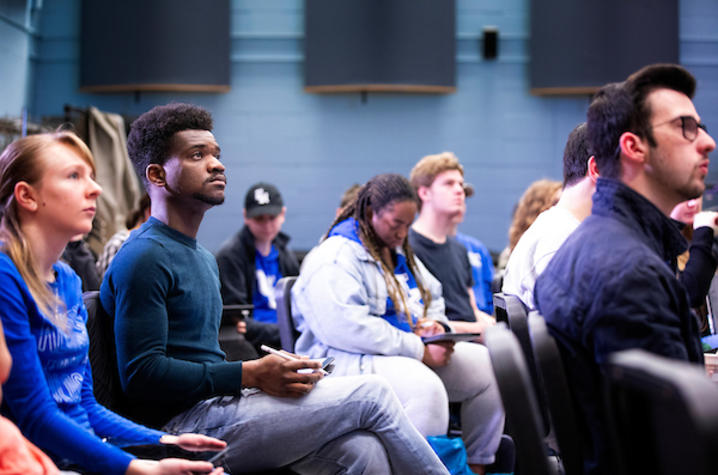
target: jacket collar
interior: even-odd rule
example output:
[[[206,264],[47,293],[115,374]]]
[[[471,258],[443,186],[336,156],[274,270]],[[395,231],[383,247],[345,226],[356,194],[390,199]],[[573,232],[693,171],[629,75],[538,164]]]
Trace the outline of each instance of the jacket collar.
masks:
[[[359,237],[359,224],[355,218],[351,217],[336,224],[330,231],[326,237],[330,237],[338,235],[364,246]]]
[[[254,251],[255,247],[255,241],[254,237],[247,226],[245,224],[240,231],[239,235],[239,239],[242,246],[253,251]],[[290,239],[288,235],[280,231],[272,242],[273,245],[282,247],[286,247]]]
[[[380,265],[364,245],[359,236],[359,224],[354,217],[350,217],[334,226],[327,235],[327,239],[334,236],[340,236],[358,245],[361,249],[361,255],[357,256],[359,258],[365,261],[375,262]],[[403,251],[398,247],[393,251],[403,256]]]
[[[599,177],[593,199],[592,214],[610,217],[617,219],[636,231],[641,236],[641,240],[658,254],[665,261],[672,262],[676,257],[687,249],[687,243],[673,220],[668,217],[646,198],[628,186],[617,180]]]

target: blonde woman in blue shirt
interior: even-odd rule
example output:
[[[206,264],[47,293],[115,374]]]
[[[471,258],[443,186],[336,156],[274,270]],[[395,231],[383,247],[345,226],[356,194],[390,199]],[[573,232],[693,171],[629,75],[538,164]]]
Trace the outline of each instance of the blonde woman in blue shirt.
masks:
[[[89,149],[77,136],[68,132],[28,136],[10,144],[0,156],[0,310],[6,341],[14,362],[8,381],[3,386],[6,415],[17,424],[25,436],[62,464],[68,464],[95,473],[126,475],[157,474],[223,473],[222,468],[214,469],[210,462],[168,459],[159,462],[138,459],[122,450],[121,446],[161,443],[176,444],[185,449],[221,450],[225,442],[198,434],[170,435],[138,425],[111,412],[97,403],[92,392],[92,377],[88,357],[89,342],[85,325],[87,313],[82,300],[80,279],[68,266],[58,260],[70,238],[90,232],[101,188],[94,180],[94,164]]]

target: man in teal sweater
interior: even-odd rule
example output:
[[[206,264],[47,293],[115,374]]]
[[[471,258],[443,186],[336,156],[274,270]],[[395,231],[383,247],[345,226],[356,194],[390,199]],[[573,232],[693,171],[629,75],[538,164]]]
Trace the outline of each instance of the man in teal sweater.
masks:
[[[222,305],[217,267],[213,256],[197,242],[196,235],[205,211],[223,202],[226,180],[208,111],[183,103],[152,108],[133,123],[128,140],[129,154],[151,197],[152,217],[128,239],[111,264],[101,287],[102,306],[115,320],[117,354],[121,383],[139,419],[172,432],[199,432],[221,438],[229,444],[223,464],[231,472],[258,470],[292,464],[292,470],[301,473],[412,473],[420,466],[423,473],[446,473],[444,467],[406,417],[395,396],[384,381],[375,377],[322,378],[317,361],[288,360],[272,355],[248,362],[226,362],[217,340]]]

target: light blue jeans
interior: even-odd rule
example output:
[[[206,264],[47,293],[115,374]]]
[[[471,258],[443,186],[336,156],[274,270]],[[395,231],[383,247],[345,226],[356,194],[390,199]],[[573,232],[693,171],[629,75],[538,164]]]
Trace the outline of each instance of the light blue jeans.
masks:
[[[447,474],[447,471],[425,440],[408,419],[392,390],[383,378],[376,376],[328,377],[320,381],[310,393],[298,399],[273,397],[255,389],[243,391],[241,397],[217,397],[203,401],[171,420],[163,429],[171,433],[198,432],[225,440],[229,446],[224,458],[226,468],[232,473],[273,468],[291,464],[293,470],[301,474]]]

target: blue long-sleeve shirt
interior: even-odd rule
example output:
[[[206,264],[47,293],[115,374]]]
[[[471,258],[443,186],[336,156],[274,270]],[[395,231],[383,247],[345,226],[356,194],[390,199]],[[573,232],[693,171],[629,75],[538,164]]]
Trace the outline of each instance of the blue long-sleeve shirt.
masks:
[[[202,400],[219,395],[240,395],[242,362],[226,362],[218,343],[218,333],[222,309],[217,265],[213,256],[193,239],[171,228],[155,218],[151,218],[132,234],[113,260],[104,278],[100,293],[102,306],[115,320],[115,336],[121,384],[136,411],[131,413],[144,423],[158,426]]]
[[[456,236],[456,240],[466,248],[471,267],[474,284],[473,288],[476,300],[477,307],[482,311],[490,315],[493,314],[493,302],[492,283],[494,275],[494,267],[490,252],[483,243],[474,237],[457,232]]]
[[[89,342],[85,324],[88,316],[82,300],[80,278],[66,265],[58,262],[53,266],[57,278],[50,286],[64,304],[68,331],[63,332],[40,312],[28,288],[11,259],[5,253],[0,253],[0,313],[8,347],[14,362],[8,380],[3,387],[3,412],[16,423],[27,438],[57,459],[66,459],[92,472],[123,475],[133,457],[116,446],[157,443],[163,433],[139,426],[113,413],[97,403],[94,397],[91,370],[88,356]],[[103,442],[100,438],[108,438],[112,443]]]

